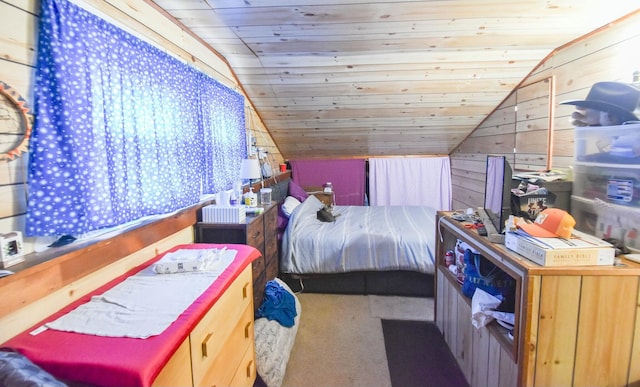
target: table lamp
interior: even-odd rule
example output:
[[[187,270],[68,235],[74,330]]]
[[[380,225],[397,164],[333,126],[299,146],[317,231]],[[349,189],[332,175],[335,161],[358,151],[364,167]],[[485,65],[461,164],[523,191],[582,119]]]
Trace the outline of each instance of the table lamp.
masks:
[[[256,199],[251,199],[248,204],[245,200],[245,204],[253,207],[257,206],[257,195],[253,191],[252,183],[252,179],[259,179],[262,177],[260,165],[259,160],[255,158],[250,158],[246,159],[243,159],[241,163],[240,174],[240,179],[245,179],[249,181],[249,190],[250,196]]]

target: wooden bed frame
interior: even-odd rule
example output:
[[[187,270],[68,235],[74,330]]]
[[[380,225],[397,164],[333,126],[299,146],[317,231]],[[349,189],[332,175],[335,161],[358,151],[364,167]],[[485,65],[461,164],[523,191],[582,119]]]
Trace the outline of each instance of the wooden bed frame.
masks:
[[[306,274],[302,275],[282,273],[278,276],[295,292],[343,294],[382,295],[414,297],[434,297],[434,275],[410,271],[363,271],[361,272],[352,272],[341,274]]]
[[[298,274],[280,273],[279,277],[295,292],[324,293],[336,294],[389,295],[413,297],[434,297],[434,275],[412,271],[402,271],[363,271],[338,274]],[[281,205],[287,195],[289,179],[285,179],[274,185],[274,195],[273,199]],[[278,250],[282,252],[281,245]]]

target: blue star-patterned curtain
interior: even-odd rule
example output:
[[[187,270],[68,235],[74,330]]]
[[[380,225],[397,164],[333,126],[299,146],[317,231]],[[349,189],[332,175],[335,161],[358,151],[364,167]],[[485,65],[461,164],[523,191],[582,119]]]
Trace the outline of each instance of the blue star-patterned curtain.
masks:
[[[205,74],[65,0],[42,0],[35,85],[35,121],[30,151],[29,190],[26,236],[75,235],[123,224],[150,215],[168,213],[197,203],[203,193],[212,193],[229,188],[238,177],[240,161],[246,156],[246,147],[243,97]]]

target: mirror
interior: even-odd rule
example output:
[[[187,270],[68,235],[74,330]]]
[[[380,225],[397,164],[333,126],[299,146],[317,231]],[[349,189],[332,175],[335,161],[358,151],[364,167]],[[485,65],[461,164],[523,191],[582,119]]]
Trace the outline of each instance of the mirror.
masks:
[[[31,133],[31,127],[32,115],[27,113],[31,112],[27,106],[26,102],[17,91],[5,83],[0,80],[0,160],[13,160],[24,152],[28,152],[28,144]]]

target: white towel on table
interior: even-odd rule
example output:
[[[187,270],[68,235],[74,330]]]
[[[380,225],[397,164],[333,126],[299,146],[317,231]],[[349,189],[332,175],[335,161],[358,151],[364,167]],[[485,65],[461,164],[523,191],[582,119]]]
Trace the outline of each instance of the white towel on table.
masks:
[[[94,296],[91,300],[57,319],[44,325],[50,329],[102,336],[117,337],[145,338],[160,334],[173,322],[207,289],[234,260],[237,250],[227,250],[209,264],[209,269],[192,272],[186,272],[167,275],[155,273],[152,266],[130,277],[101,295]]]

